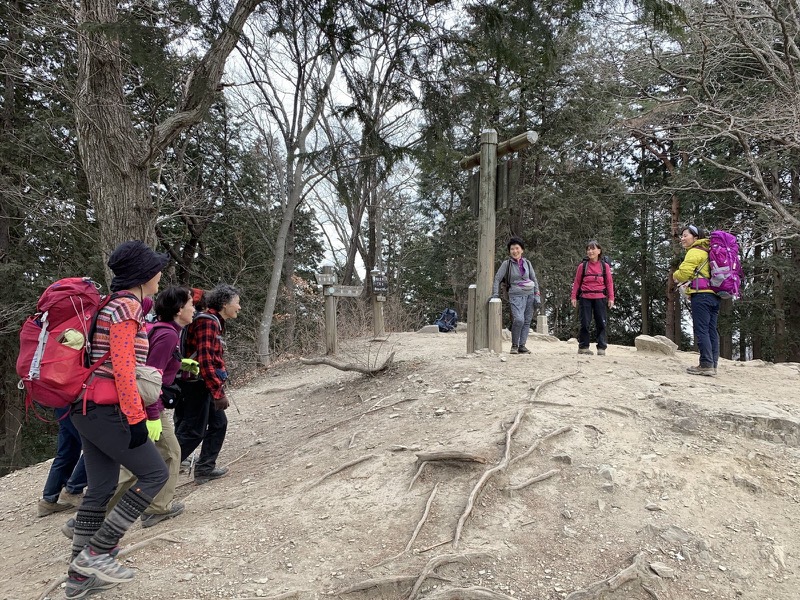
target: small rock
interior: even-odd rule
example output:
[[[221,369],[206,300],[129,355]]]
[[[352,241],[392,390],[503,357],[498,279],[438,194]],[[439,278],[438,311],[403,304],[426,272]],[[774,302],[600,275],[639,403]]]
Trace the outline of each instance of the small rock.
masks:
[[[658,562],[650,562],[650,568],[660,577],[668,579],[673,579],[675,576],[675,569],[669,566],[664,563]]]
[[[598,475],[607,480],[613,482],[615,477],[616,472],[614,468],[607,464],[603,464],[598,467]]]
[[[606,507],[606,503],[601,499],[598,499],[597,501],[597,505],[600,512],[602,512],[604,511]]]
[[[655,503],[649,503],[644,507],[649,511],[654,511],[654,512],[658,511],[662,511],[665,509],[659,505]]]
[[[437,408],[436,410],[435,408],[434,414],[437,416],[441,416],[445,414],[446,414],[447,410],[444,408]]]
[[[573,461],[570,455],[561,453],[551,456],[551,460],[568,465],[572,465]]]

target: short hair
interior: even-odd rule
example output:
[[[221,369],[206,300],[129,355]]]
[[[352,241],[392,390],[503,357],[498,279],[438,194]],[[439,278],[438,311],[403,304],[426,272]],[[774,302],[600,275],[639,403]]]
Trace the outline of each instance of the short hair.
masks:
[[[231,302],[233,298],[240,295],[239,291],[234,287],[228,284],[219,284],[207,294],[207,304],[209,308],[219,311],[227,304]]]
[[[511,246],[514,245],[519,245],[523,251],[524,249],[525,251],[525,246],[524,241],[520,238],[515,236],[510,238],[507,244],[507,250],[510,251]]]
[[[154,310],[157,320],[164,322],[172,322],[180,311],[192,297],[189,289],[184,287],[176,286],[170,286],[159,293],[155,301]]]
[[[688,224],[683,227],[681,231],[687,231],[696,238],[705,238],[705,233],[703,229],[699,227],[692,224]]]
[[[586,247],[587,251],[589,249],[595,248],[601,251],[599,257],[603,257],[603,251],[602,247],[598,241],[593,239],[589,241],[588,240]]]

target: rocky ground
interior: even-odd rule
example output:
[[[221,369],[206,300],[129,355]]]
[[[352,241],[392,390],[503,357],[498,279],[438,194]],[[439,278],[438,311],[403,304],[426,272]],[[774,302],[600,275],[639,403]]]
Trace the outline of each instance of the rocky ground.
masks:
[[[413,598],[567,600],[799,599],[800,507],[800,370],[797,365],[722,362],[717,379],[687,375],[683,368],[698,361],[696,355],[664,356],[611,345],[605,357],[576,355],[576,345],[541,338],[529,341],[530,355],[465,354],[465,334],[392,334],[387,342],[351,342],[341,359],[374,366],[395,351],[394,364],[377,377],[294,363],[271,369],[266,376],[232,392],[237,408],[228,409],[230,425],[220,464],[231,464],[229,477],[200,487],[184,475],[177,493],[187,507],[185,514],[145,530],[137,524],[124,539],[127,563],[138,570],[136,579],[92,599],[337,598],[352,600]],[[59,582],[65,571],[70,542],[59,532],[64,515],[36,518],[35,508],[49,465],[45,463],[4,476],[0,492],[0,599],[64,598]]]

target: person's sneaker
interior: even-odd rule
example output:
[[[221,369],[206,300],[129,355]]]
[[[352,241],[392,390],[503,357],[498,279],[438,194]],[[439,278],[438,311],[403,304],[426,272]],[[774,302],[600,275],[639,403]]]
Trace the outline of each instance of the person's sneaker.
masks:
[[[687,373],[695,375],[699,375],[713,377],[716,375],[716,371],[713,367],[691,366],[686,369]]]
[[[593,351],[588,348],[579,348],[578,350],[578,354],[583,355],[594,355]]]
[[[76,574],[69,576],[66,585],[65,594],[67,599],[71,600],[84,598],[93,593],[98,592],[116,587],[118,583],[105,582],[93,575],[88,577]]]
[[[605,356],[606,352],[605,349],[599,348],[597,350],[597,355],[600,356]]]
[[[155,525],[164,520],[178,516],[184,512],[185,506],[183,503],[177,501],[173,501],[167,513],[153,514],[142,514],[141,519],[142,527],[147,528]]]
[[[70,564],[70,569],[80,574],[88,577],[93,575],[104,582],[113,583],[122,583],[127,582],[133,579],[135,575],[135,571],[126,567],[119,562],[109,553],[94,554],[87,545]]]
[[[528,354],[532,352],[523,345],[520,345],[518,348],[518,353],[521,354]]]
[[[511,346],[510,354],[518,354],[519,352],[518,346],[514,345]]]
[[[227,475],[228,471],[228,467],[221,467],[219,468],[215,468],[208,472],[199,473],[195,470],[194,476],[194,480],[195,484],[200,485],[204,484],[212,480],[218,479],[223,477]]]
[[[44,517],[55,513],[77,509],[75,505],[63,503],[59,501],[55,502],[49,502],[43,498],[38,501],[37,508],[37,513],[38,517]]]
[[[180,464],[179,472],[184,473],[188,472],[191,467],[191,458],[188,458],[183,461]]]
[[[81,493],[74,494],[69,492],[65,488],[60,492],[58,502],[62,504],[67,504],[77,508],[79,507],[83,499],[83,494]]]
[[[61,532],[69,539],[73,539],[74,535],[75,522],[75,518],[69,518],[64,524],[61,528]]]

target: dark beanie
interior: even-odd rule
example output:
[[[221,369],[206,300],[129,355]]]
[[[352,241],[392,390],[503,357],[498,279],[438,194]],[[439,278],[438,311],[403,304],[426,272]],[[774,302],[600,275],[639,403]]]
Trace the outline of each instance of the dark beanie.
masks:
[[[151,279],[165,267],[169,261],[167,253],[158,253],[154,251],[141,240],[122,242],[112,253],[107,264],[114,274],[110,288],[112,292],[129,289],[142,285]]]

